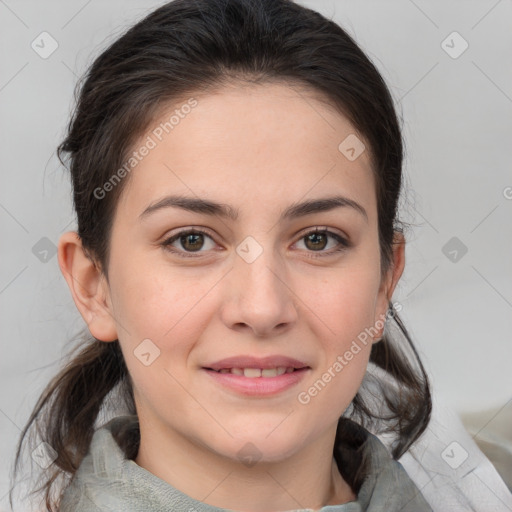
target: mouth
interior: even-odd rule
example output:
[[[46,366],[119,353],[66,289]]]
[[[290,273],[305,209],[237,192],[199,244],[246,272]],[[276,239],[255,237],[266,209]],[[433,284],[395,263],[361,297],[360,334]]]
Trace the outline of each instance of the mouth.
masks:
[[[217,382],[224,389],[228,389],[242,395],[261,396],[275,395],[292,387],[302,380],[311,367],[301,361],[283,356],[270,356],[263,358],[257,358],[250,356],[238,356],[221,360],[207,365],[201,368]]]
[[[290,367],[281,366],[273,368],[223,368],[219,370],[215,370],[211,368],[204,368],[215,372],[223,374],[231,374],[236,375],[243,376],[247,378],[269,378],[291,373],[304,369],[309,367],[298,368]]]

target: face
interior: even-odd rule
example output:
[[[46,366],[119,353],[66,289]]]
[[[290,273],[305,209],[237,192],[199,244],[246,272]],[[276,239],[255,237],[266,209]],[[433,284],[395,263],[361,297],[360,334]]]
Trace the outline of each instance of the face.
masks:
[[[382,320],[395,282],[381,278],[375,186],[367,150],[354,160],[347,158],[338,145],[356,131],[345,118],[306,92],[275,84],[262,86],[225,88],[214,94],[193,96],[197,102],[167,133],[160,128],[179,105],[173,104],[134,146],[153,146],[132,170],[117,207],[111,237],[108,284],[104,282],[112,322],[132,378],[138,415],[158,433],[189,441],[234,460],[248,441],[255,447],[268,462],[289,456],[335,430],[338,418],[350,404],[365,374],[372,338],[361,334]],[[320,201],[336,197],[345,199],[327,208],[293,208],[305,202]],[[194,200],[195,204],[168,200],[169,195]],[[221,205],[198,208],[201,200]]]

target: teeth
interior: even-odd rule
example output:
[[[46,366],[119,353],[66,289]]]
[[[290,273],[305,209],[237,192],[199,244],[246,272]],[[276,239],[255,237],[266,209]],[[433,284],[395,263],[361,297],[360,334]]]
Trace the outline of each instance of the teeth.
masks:
[[[255,368],[244,368],[243,370],[245,378],[246,377],[252,378],[261,377],[262,371],[261,369]]]
[[[292,373],[295,369],[292,367],[286,367],[280,366],[282,367],[261,369],[257,368],[240,368],[222,369],[218,371],[223,374],[230,373],[237,375],[242,376],[242,375],[248,378],[271,377],[279,376],[285,373]]]

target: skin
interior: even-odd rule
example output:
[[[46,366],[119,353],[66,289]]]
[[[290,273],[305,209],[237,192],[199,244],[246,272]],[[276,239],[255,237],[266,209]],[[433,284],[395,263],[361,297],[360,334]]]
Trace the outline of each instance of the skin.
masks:
[[[58,249],[59,264],[79,310],[93,336],[107,343],[118,338],[133,382],[142,439],[136,463],[193,498],[218,507],[255,512],[319,507],[351,501],[357,497],[341,476],[332,456],[337,421],[354,397],[366,372],[372,340],[306,405],[296,399],[324,374],[362,332],[382,319],[404,267],[404,239],[399,233],[393,248],[393,266],[381,277],[375,187],[368,150],[351,162],[337,148],[342,140],[356,132],[347,119],[309,92],[280,84],[226,87],[214,93],[194,96],[199,104],[134,169],[118,204],[113,225],[108,280],[84,254],[76,232],[62,234]],[[206,363],[241,354],[260,356],[280,354],[306,361],[311,368],[300,383],[272,397],[248,397],[223,389],[202,368]],[[170,193],[205,198],[228,204],[241,211],[237,221],[173,208],[164,208],[140,220],[139,215],[150,205]],[[278,215],[291,203],[331,196],[335,193],[351,198],[365,208],[367,219],[354,208],[344,207],[282,222]],[[161,243],[171,235],[191,226],[206,228],[210,235],[184,247],[179,238],[171,245],[178,253],[171,253]],[[351,246],[342,252],[332,252],[340,244],[333,238],[323,238],[318,249],[304,237],[318,226],[349,239]],[[235,249],[248,235],[254,238],[264,251],[250,264],[238,255]],[[147,367],[133,353],[143,339],[151,339],[161,354]],[[241,462],[238,453],[249,442],[257,447],[260,459],[251,468]],[[197,246],[199,257],[179,257]],[[151,130],[135,146],[139,148]],[[373,339],[378,343],[382,330]]]

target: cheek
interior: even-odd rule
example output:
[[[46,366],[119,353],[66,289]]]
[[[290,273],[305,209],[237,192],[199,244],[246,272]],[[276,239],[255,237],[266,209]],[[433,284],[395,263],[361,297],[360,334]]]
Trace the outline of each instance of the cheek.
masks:
[[[145,267],[138,264],[136,269],[125,268],[120,269],[112,285],[118,290],[115,296],[116,315],[118,320],[126,324],[125,338],[147,338],[154,339],[155,343],[160,344],[164,339],[177,338],[171,334],[178,331],[182,332],[185,327],[190,328],[197,324],[191,324],[190,316],[195,310],[204,308],[203,300],[214,283],[213,276],[200,276],[196,274],[171,268],[162,264],[150,265],[146,263]]]
[[[305,394],[299,403],[305,404],[317,399],[315,408],[326,409],[326,414],[332,414],[333,420],[340,411],[332,404],[338,404],[340,408],[346,408],[355,395],[365,375],[372,346],[371,330],[375,322],[375,306],[380,280],[378,273],[374,267],[362,264],[349,266],[320,280],[311,279],[311,285],[316,281],[315,292],[310,294],[306,301],[307,307],[304,312],[309,319],[308,324],[315,327],[314,336],[321,341],[322,354],[319,358],[319,367],[310,380],[302,390]]]
[[[365,318],[356,318],[340,314],[336,326],[336,335],[330,335],[328,339],[324,337],[322,349],[323,353],[318,365],[308,381],[301,386],[296,397],[297,407],[307,417],[306,422],[311,424],[311,428],[322,428],[316,424],[318,416],[323,418],[322,425],[331,424],[336,422],[349,406],[357,393],[365,376],[372,346],[370,337],[365,335],[364,328]]]
[[[117,285],[115,306],[118,323],[118,335],[126,363],[136,388],[147,400],[156,403],[160,401],[178,403],[184,398],[182,385],[187,383],[191,352],[211,321],[214,313],[215,284],[219,278],[211,273],[203,276],[170,268],[161,264],[144,266],[137,265],[137,271],[127,268],[117,268],[117,275],[113,276],[113,286]]]
[[[133,381],[136,402],[150,408],[154,414],[169,422],[170,418],[165,417],[168,413],[178,414],[183,418],[196,414],[205,414],[194,402],[184,404],[184,389],[188,387],[189,356],[195,345],[211,320],[213,311],[211,299],[215,296],[210,292],[219,276],[189,279],[183,271],[180,276],[177,271],[152,266],[143,271],[139,266],[138,272],[130,272],[126,269],[117,275],[117,282],[120,286],[117,290],[116,312],[119,324],[123,326],[118,329],[119,338],[126,364]],[[169,410],[168,404],[173,404]]]
[[[331,349],[342,350],[344,346],[366,329],[372,326],[375,320],[375,310],[380,280],[376,270],[363,265],[357,265],[341,269],[320,280],[312,277],[302,290],[301,295],[307,297],[304,301],[310,311],[308,314],[314,315],[318,318],[315,323],[321,330],[321,339],[328,339]],[[316,334],[320,336],[320,331]]]

